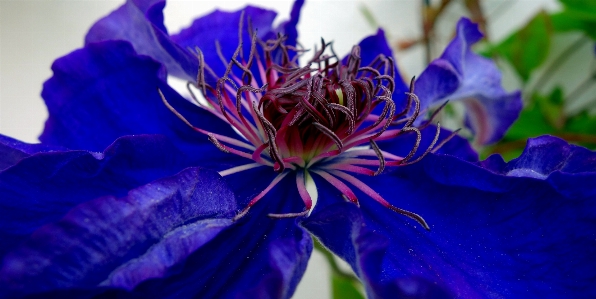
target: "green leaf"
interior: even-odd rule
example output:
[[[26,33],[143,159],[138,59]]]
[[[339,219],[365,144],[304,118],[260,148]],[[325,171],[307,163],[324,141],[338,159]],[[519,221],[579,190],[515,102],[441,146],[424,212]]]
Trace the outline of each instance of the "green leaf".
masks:
[[[366,298],[362,294],[357,287],[358,284],[354,282],[354,280],[341,276],[337,274],[333,273],[332,276],[332,290],[334,299],[362,299]]]
[[[583,134],[587,134],[596,136],[596,115],[589,115],[587,111],[583,111],[583,112],[569,119],[565,127],[566,131]]]
[[[582,31],[593,39],[596,39],[596,20],[596,1],[592,0],[560,0],[564,5],[564,11],[552,15],[552,20],[553,26],[556,31],[563,31],[577,30]]]
[[[551,15],[551,19],[554,30],[558,32],[575,31],[581,31],[592,39],[596,40],[596,30],[593,29],[596,28],[596,20],[589,20],[582,19],[580,15],[572,11],[565,11]]]
[[[553,30],[550,18],[544,11],[541,11],[525,26],[510,36],[498,45],[492,48],[492,54],[499,54],[505,57],[513,66],[517,72],[524,81],[528,80],[532,71],[541,65],[545,60],[547,56]]]
[[[592,0],[558,0],[566,7],[570,9],[574,9],[588,13],[592,13],[592,14],[596,15],[596,1]]]

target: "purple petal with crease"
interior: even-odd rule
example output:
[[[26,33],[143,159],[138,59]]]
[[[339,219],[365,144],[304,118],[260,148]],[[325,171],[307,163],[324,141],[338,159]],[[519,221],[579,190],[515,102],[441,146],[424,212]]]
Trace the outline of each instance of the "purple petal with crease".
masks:
[[[187,166],[185,160],[175,147],[162,136],[139,135],[123,137],[117,140],[102,153],[97,153],[82,151],[55,151],[26,155],[19,161],[7,169],[0,171],[0,250],[0,256],[21,242],[34,231],[46,223],[57,221],[76,205],[95,198],[110,195],[123,196],[130,190],[162,177],[173,175]]]
[[[229,125],[204,109],[200,108],[183,98],[167,85],[160,75],[162,70],[161,65],[149,57],[137,54],[129,43],[120,40],[91,44],[55,61],[53,65],[54,76],[45,83],[42,94],[49,111],[49,118],[40,139],[43,143],[77,149],[100,151],[110,144],[117,138],[125,135],[146,134],[161,134],[167,136],[172,142],[188,159],[188,165],[221,165],[227,163],[235,163],[234,156],[228,155],[220,151],[210,142],[206,136],[191,129],[165,106],[158,92],[158,88],[163,92],[169,103],[195,126],[216,133],[231,136],[238,136]]]
[[[442,56],[432,62],[416,81],[415,91],[421,102],[421,109],[427,109],[448,101],[462,101],[466,108],[466,126],[475,133],[475,142],[479,144],[489,144],[498,141],[517,118],[522,108],[521,95],[519,91],[508,93],[501,87],[501,74],[493,61],[475,54],[470,47],[482,38],[482,33],[478,30],[478,26],[466,18],[462,18],[457,25],[456,37],[447,47]]]
[[[94,199],[76,206],[60,220],[39,228],[23,243],[4,256],[0,270],[2,282],[0,291],[9,294],[23,294],[75,287],[80,288],[90,288],[100,284],[117,286],[132,289],[142,280],[163,275],[231,223],[226,217],[233,215],[235,208],[234,197],[221,178],[214,172],[195,168],[185,170],[177,175],[156,181],[132,190],[123,197],[107,196]],[[184,234],[187,238],[178,238]]]
[[[166,66],[168,72],[173,75],[189,81],[195,81],[198,68],[198,60],[191,52],[172,41],[169,36],[163,23],[163,16],[162,11],[165,6],[165,0],[127,0],[127,2],[107,16],[96,22],[89,31],[85,39],[85,44],[113,40],[121,40],[130,42],[138,53],[149,56]]]

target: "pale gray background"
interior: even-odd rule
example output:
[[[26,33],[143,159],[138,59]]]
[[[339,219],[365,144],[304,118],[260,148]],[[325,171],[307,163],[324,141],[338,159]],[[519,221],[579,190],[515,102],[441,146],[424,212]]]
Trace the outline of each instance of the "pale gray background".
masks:
[[[0,0],[0,133],[29,142],[36,142],[48,113],[40,96],[42,83],[51,76],[50,66],[53,60],[82,46],[85,33],[94,21],[119,6],[123,1],[101,0]],[[300,40],[306,48],[319,42],[321,36],[335,42],[335,50],[340,55],[348,52],[353,44],[358,43],[363,37],[376,32],[365,20],[359,10],[360,5],[366,4],[385,28],[391,41],[415,38],[420,35],[420,1],[402,0],[335,1],[311,0],[304,6],[299,26]],[[499,39],[526,22],[527,18],[543,7],[555,11],[558,7],[556,0],[490,0],[485,6],[492,25],[488,30],[493,40]],[[246,5],[246,1],[181,1],[169,0],[165,10],[165,24],[172,33],[190,24],[193,18],[211,11],[217,7],[229,10],[235,10]],[[326,298],[330,294],[329,271],[322,256],[315,251],[306,274],[294,298]],[[423,55],[419,48],[409,51],[395,54],[401,71],[406,78],[419,74],[423,67]],[[444,43],[449,39],[454,24],[463,10],[459,3],[449,9],[438,29],[440,40]],[[287,19],[292,0],[274,1],[250,1],[250,3],[275,10],[280,14],[277,20]]]

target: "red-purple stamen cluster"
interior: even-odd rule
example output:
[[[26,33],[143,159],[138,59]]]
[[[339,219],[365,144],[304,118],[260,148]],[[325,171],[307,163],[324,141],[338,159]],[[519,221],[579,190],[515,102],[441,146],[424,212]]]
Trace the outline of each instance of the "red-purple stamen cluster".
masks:
[[[234,218],[239,219],[270,190],[291,171],[296,171],[296,183],[301,197],[305,204],[305,210],[298,213],[268,215],[277,218],[294,217],[307,215],[312,207],[312,199],[306,188],[306,180],[311,180],[309,172],[315,173],[339,190],[346,199],[358,205],[358,200],[352,188],[356,188],[391,210],[416,220],[425,228],[429,228],[423,218],[416,214],[393,206],[352,174],[378,175],[388,166],[397,166],[415,163],[433,149],[438,137],[438,130],[430,147],[414,161],[410,159],[415,155],[421,140],[420,128],[412,126],[419,113],[419,102],[411,86],[406,107],[398,114],[393,99],[395,70],[392,58],[380,55],[367,66],[361,66],[360,49],[357,45],[344,62],[340,61],[329,44],[322,41],[321,50],[316,50],[313,58],[303,67],[299,67],[296,61],[298,55],[290,59],[290,51],[300,54],[304,52],[284,44],[286,36],[279,36],[275,40],[259,41],[254,33],[248,58],[242,58],[242,41],[227,66],[225,73],[213,87],[205,82],[205,71],[213,73],[203,60],[202,53],[197,49],[200,68],[196,87],[201,91],[207,103],[202,103],[192,96],[199,105],[228,123],[241,135],[236,138],[220,135],[195,127],[171,107],[163,97],[164,102],[177,116],[194,129],[206,135],[220,150],[247,158],[253,162],[219,172],[224,176],[260,166],[271,166],[279,175]],[[411,131],[417,135],[416,142],[407,156],[400,157],[381,150],[375,141],[387,140]]]

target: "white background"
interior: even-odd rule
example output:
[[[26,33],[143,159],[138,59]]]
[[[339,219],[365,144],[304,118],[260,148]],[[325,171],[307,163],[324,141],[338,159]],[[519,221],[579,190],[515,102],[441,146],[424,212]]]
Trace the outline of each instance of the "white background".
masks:
[[[0,133],[28,142],[36,142],[48,113],[40,96],[43,81],[51,77],[50,67],[54,59],[82,46],[84,35],[93,22],[117,7],[124,1],[100,0],[0,0]],[[377,32],[365,20],[359,9],[364,3],[372,11],[380,25],[385,28],[391,41],[418,38],[421,34],[420,1],[404,0],[333,1],[333,0],[306,1],[298,27],[300,41],[307,48],[319,42],[320,37],[334,41],[335,49],[339,55],[347,53],[351,47],[366,36]],[[491,25],[488,30],[492,40],[499,40],[512,30],[524,24],[528,18],[542,8],[553,10],[559,8],[554,0],[491,0],[484,2],[485,12]],[[248,2],[222,0],[216,1],[174,1],[170,0],[165,8],[165,23],[171,34],[188,25],[194,18],[218,8],[236,11]],[[330,295],[329,272],[322,256],[315,252],[305,276],[294,298],[324,298]],[[397,53],[396,57],[402,74],[407,78],[419,74],[423,67],[423,56],[420,46],[412,50]],[[439,40],[445,43],[451,35],[455,22],[464,11],[462,1],[454,1],[438,25]],[[274,1],[250,1],[255,5],[276,10],[279,14],[277,21],[288,18],[292,0]]]

